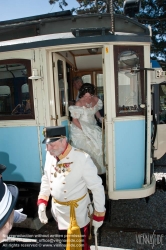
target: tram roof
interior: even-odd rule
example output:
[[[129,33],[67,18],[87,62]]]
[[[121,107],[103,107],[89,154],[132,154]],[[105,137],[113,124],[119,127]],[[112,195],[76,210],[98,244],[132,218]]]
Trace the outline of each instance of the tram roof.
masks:
[[[53,46],[57,45],[74,44],[83,43],[98,42],[121,41],[125,41],[150,42],[150,32],[148,28],[135,20],[131,18],[121,15],[114,14],[114,33],[111,29],[112,25],[111,20],[111,14],[92,14],[76,15],[72,15],[70,11],[61,11],[63,12],[58,12],[47,14],[17,19],[4,21],[0,22],[0,51],[4,51],[25,49],[39,47]]]
[[[15,39],[39,35],[44,35],[48,34],[61,33],[69,32],[73,28],[88,28],[93,27],[104,28],[102,27],[108,28],[112,27],[114,21],[114,26],[115,32],[122,32],[144,34],[149,35],[149,30],[146,26],[141,24],[135,19],[127,17],[124,15],[115,14],[112,22],[111,14],[107,13],[101,14],[100,13],[94,14],[72,15],[70,11],[60,11],[62,12],[57,12],[29,17],[4,21],[0,21],[0,41],[7,40]],[[15,33],[11,33],[12,30]]]

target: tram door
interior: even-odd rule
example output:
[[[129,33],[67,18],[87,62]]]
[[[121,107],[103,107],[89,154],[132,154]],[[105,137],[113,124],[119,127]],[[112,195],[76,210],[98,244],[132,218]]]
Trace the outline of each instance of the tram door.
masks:
[[[144,68],[144,57],[143,46],[115,46],[112,49],[114,53],[110,58],[114,60],[114,69],[108,68],[111,63],[106,64],[108,74],[111,70],[110,80],[106,78],[106,85],[107,91],[105,91],[107,106],[113,108],[107,108],[107,115],[106,128],[108,136],[106,138],[106,142],[108,146],[107,154],[108,174],[108,193],[110,199],[119,199],[138,198],[145,197],[154,192],[155,185],[147,190],[145,190],[144,185],[148,187],[151,183],[149,155],[150,149],[150,144],[147,140],[147,134],[150,131],[146,131],[146,121],[149,125],[149,116],[147,122],[145,116],[145,111],[140,107],[145,103],[144,92],[144,71],[137,72],[137,68]],[[109,47],[105,53],[106,60],[109,55]],[[150,99],[148,95],[148,104]],[[110,91],[111,85],[112,82],[112,88]]]
[[[68,88],[67,79],[66,66],[66,62],[64,58],[59,55],[55,53],[53,53],[53,77],[55,104],[55,114],[54,118],[52,115],[51,119],[55,121],[55,125],[58,126],[65,126],[66,128],[67,138],[69,134],[68,129],[69,123],[68,116],[69,118],[68,103]]]

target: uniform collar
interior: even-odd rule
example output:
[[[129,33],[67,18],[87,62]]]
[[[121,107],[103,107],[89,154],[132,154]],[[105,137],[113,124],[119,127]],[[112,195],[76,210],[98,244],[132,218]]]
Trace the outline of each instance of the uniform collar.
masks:
[[[67,146],[63,153],[58,157],[60,160],[64,158],[68,155],[72,148],[73,147],[69,144],[67,144]]]

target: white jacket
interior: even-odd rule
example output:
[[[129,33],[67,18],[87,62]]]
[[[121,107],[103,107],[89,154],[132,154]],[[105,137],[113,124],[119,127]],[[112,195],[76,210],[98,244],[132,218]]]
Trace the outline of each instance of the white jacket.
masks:
[[[88,224],[90,220],[88,216],[88,204],[90,204],[90,200],[88,192],[88,189],[92,191],[94,204],[94,209],[99,212],[105,212],[105,196],[104,189],[101,178],[97,174],[97,169],[93,162],[88,154],[80,150],[75,148],[68,144],[68,147],[64,154],[64,157],[58,162],[48,151],[46,157],[45,169],[43,177],[42,177],[40,193],[38,198],[48,200],[50,195],[59,201],[64,202],[81,198],[83,195],[88,194],[82,200],[78,202],[79,207],[75,208],[76,218],[78,224],[80,228],[81,228]],[[60,230],[68,228],[70,220],[70,206],[62,205],[52,202],[52,212],[53,216],[58,223],[58,226]],[[62,167],[62,163],[67,163],[68,168],[58,168],[60,163]],[[70,171],[64,171],[70,167]],[[57,171],[61,169],[61,173]],[[64,169],[63,173],[62,169]]]

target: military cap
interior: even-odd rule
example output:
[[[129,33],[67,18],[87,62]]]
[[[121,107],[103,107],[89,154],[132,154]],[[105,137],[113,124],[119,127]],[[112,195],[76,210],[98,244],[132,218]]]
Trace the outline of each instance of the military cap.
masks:
[[[57,126],[55,127],[45,127],[43,130],[43,134],[45,138],[42,143],[44,143],[48,144],[55,141],[61,139],[59,138],[64,138],[66,135],[66,130],[65,126]]]

